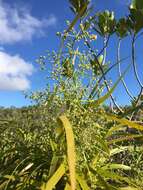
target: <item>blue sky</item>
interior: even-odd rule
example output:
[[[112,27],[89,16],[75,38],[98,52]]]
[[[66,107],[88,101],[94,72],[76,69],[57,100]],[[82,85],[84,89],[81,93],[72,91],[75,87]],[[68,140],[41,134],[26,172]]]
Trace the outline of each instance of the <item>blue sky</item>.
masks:
[[[44,88],[46,83],[45,78],[45,74],[40,71],[35,61],[40,55],[44,54],[45,50],[51,50],[56,49],[59,42],[56,36],[56,32],[64,30],[65,24],[65,20],[69,19],[70,21],[73,17],[73,15],[69,8],[68,4],[68,0],[12,0],[0,0],[0,106],[7,106],[5,107],[14,106],[19,107],[24,106],[30,104],[30,101],[23,96],[22,91],[27,89],[30,91],[36,90],[40,90]],[[127,5],[129,4],[129,0],[93,0],[92,2],[96,10],[103,10],[107,9],[115,11],[117,18],[127,14]],[[128,100],[126,95],[120,96],[123,89],[121,84],[117,90],[116,89],[115,95],[117,99],[121,104],[125,104]],[[137,86],[132,77],[127,75],[126,80],[128,83],[130,88],[135,92],[137,91]],[[124,41],[122,48],[122,53],[125,57],[128,53],[128,41]],[[116,81],[117,75],[117,71],[115,70],[112,74],[112,79]],[[111,51],[109,51],[108,57],[114,59]],[[110,45],[111,45],[111,50],[114,49],[114,41],[112,41]],[[138,52],[141,52],[142,47],[139,48]],[[139,57],[139,62],[141,59]],[[123,65],[123,70],[125,67]]]

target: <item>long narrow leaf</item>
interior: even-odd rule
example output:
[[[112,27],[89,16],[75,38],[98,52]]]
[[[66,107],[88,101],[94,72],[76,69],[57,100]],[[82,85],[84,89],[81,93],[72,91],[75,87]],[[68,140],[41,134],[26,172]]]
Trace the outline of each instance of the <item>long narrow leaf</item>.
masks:
[[[55,186],[65,173],[65,167],[63,163],[62,163],[53,175],[46,184],[41,187],[41,190],[52,190],[56,187]]]
[[[74,136],[73,132],[72,127],[69,121],[65,115],[61,116],[60,115],[59,119],[62,124],[64,128],[66,133],[67,149],[67,154],[68,160],[69,170],[70,176],[71,186],[72,190],[75,190],[76,188],[76,183],[75,168],[76,162],[75,149]]]
[[[125,71],[121,76],[120,78],[119,76],[119,78],[113,86],[105,95],[100,98],[96,100],[92,100],[94,101],[90,103],[90,105],[95,104],[93,105],[97,106],[101,104],[106,100],[108,99],[115,89],[123,77],[127,71],[129,67],[125,70]]]
[[[135,129],[143,131],[143,126],[132,121],[127,120],[129,119],[122,118],[118,118],[118,116],[109,114],[105,114],[105,115],[107,119],[116,121],[121,124],[124,125],[126,125],[130,128],[135,128]]]
[[[108,131],[106,135],[106,137],[107,137],[111,136],[113,132],[123,130],[127,129],[126,128],[126,126],[125,125],[119,124],[119,125],[111,127]]]
[[[108,164],[102,167],[102,169],[106,170],[115,169],[120,169],[127,170],[131,170],[131,167],[123,164],[117,164],[111,163],[113,164]]]
[[[85,4],[80,11],[76,16],[68,28],[65,33],[66,35],[71,29],[72,31],[72,29],[77,22],[81,17],[87,7],[87,5]]]
[[[92,90],[91,94],[89,95],[88,99],[94,98],[95,91],[97,90],[98,86],[98,85],[101,81],[103,78],[103,74],[98,81],[95,86]],[[118,61],[113,65],[105,71],[104,75],[108,75],[106,74],[116,66],[119,64],[117,63],[119,63],[127,59],[128,58],[123,58],[122,60]]]
[[[142,190],[138,188],[138,189],[130,186],[126,186],[128,187],[119,188],[119,190]]]
[[[89,190],[89,188],[86,182],[83,178],[83,177],[77,174],[76,173],[76,178],[82,189],[83,190]]]
[[[127,150],[131,147],[127,146],[119,146],[121,147],[115,148],[110,150],[110,156],[112,156],[118,154]]]
[[[53,155],[51,162],[48,176],[51,177],[55,171],[56,169],[57,164],[59,159],[56,155]]]
[[[71,190],[71,187],[67,182],[66,185],[64,189],[65,190]]]
[[[124,141],[128,140],[132,140],[136,138],[141,138],[142,137],[143,139],[143,135],[128,135],[114,139],[111,140],[107,143],[110,144],[111,144]]]
[[[97,142],[104,151],[108,154],[110,154],[110,152],[107,142],[104,140],[100,138],[102,137],[98,137],[96,136],[94,137]]]

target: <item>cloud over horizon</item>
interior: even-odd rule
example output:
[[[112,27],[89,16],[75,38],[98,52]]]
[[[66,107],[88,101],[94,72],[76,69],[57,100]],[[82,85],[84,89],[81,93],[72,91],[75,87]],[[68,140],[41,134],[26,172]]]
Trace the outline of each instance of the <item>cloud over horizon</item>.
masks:
[[[26,90],[30,88],[30,82],[27,77],[33,74],[34,69],[33,65],[27,62],[18,55],[10,55],[2,51],[0,51],[0,90],[19,90],[21,91]]]
[[[34,70],[34,66],[28,62],[23,59],[20,55],[10,55],[10,54],[6,52],[5,48],[2,46],[9,45],[13,45],[19,42],[31,41],[34,37],[39,37],[43,36],[49,27],[51,27],[55,25],[57,21],[56,17],[53,15],[51,15],[47,18],[40,19],[32,15],[30,11],[28,10],[26,6],[13,6],[13,4],[9,4],[4,2],[4,0],[0,0],[0,90],[9,90],[14,91],[21,90],[26,90],[30,88],[30,81],[28,77],[28,76],[33,75],[32,74]]]

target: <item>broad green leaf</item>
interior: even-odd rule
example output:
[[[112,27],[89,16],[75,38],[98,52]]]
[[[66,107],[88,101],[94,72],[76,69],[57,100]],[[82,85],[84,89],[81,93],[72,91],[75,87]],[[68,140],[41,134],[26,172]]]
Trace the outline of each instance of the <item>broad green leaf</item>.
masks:
[[[76,178],[82,189],[83,190],[89,190],[89,188],[87,184],[85,179],[80,175],[76,174]]]
[[[76,162],[75,149],[74,136],[73,132],[72,127],[69,121],[65,115],[63,115],[59,117],[59,120],[62,124],[65,130],[66,135],[67,147],[67,151],[68,163],[70,176],[71,186],[72,190],[75,190],[76,188],[76,181],[75,172],[76,174],[75,169]]]
[[[41,190],[52,190],[56,187],[55,186],[65,173],[66,169],[65,171],[65,165],[62,163],[53,175],[48,181],[47,183],[42,185]]]

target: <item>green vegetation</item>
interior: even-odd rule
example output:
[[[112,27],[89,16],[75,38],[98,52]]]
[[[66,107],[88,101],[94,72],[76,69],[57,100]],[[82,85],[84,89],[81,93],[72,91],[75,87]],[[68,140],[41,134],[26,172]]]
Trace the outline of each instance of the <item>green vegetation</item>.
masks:
[[[113,12],[106,11],[97,13],[92,12],[89,0],[70,0],[70,6],[75,15],[74,19],[71,23],[67,21],[68,29],[61,33],[57,33],[61,41],[59,51],[50,53],[40,57],[38,61],[42,69],[48,70],[48,77],[47,88],[41,92],[32,93],[28,96],[35,102],[34,106],[18,109],[14,108],[8,109],[1,108],[0,113],[0,145],[1,149],[0,154],[0,190],[55,190],[121,190],[139,190],[143,189],[143,147],[142,104],[142,85],[136,71],[135,58],[135,46],[136,38],[140,36],[140,33],[143,27],[143,1],[139,0],[134,0],[129,9],[130,13],[127,17],[116,20]],[[126,85],[124,79],[129,67],[122,73],[120,72],[118,80],[113,85],[106,79],[106,75],[115,67],[120,65],[124,59],[121,60],[119,54],[117,56],[117,63],[111,66],[106,57],[109,40],[114,34],[120,43],[126,36],[130,36],[132,43],[132,61],[136,78],[140,86],[141,91],[138,97],[133,97]],[[123,83],[127,92],[132,99],[132,106],[121,107],[114,101],[113,92],[120,82]],[[97,38],[103,39],[104,43],[103,47],[99,52],[93,47]],[[112,107],[108,106],[105,102],[109,97],[115,105]],[[120,49],[118,45],[117,49]]]

